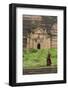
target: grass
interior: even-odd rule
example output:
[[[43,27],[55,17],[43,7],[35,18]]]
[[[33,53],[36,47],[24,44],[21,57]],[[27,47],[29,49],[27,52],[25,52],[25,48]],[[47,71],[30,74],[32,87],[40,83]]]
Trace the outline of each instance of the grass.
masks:
[[[33,69],[43,67],[48,67],[46,66],[47,62],[48,49],[38,49],[40,50],[36,49],[31,49],[29,50],[24,50],[23,61],[23,66],[26,70],[28,68],[29,69]],[[52,65],[57,65],[57,49],[55,48],[51,48],[49,49],[51,54],[51,59]]]

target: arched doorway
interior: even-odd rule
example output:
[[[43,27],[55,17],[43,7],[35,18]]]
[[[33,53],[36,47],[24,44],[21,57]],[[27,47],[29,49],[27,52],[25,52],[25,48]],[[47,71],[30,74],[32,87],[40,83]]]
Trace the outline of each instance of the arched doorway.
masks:
[[[37,49],[40,49],[40,44],[38,42],[37,47]]]

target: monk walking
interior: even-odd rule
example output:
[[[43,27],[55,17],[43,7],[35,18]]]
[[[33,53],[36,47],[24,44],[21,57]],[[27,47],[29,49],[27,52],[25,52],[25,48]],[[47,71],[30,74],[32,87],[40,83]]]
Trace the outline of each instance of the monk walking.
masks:
[[[51,66],[51,56],[50,52],[48,52],[47,61],[47,66]]]

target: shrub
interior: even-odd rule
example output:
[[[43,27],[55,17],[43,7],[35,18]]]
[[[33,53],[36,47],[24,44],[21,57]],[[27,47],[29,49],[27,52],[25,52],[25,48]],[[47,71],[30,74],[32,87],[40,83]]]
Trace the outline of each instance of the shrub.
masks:
[[[30,49],[30,52],[34,53],[38,51],[37,49]]]

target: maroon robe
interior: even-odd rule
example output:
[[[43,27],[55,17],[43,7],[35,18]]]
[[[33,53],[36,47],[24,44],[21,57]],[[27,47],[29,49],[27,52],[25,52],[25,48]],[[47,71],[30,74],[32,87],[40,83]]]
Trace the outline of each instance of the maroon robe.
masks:
[[[47,62],[47,66],[50,66],[51,64],[51,55],[52,54],[48,53]]]

